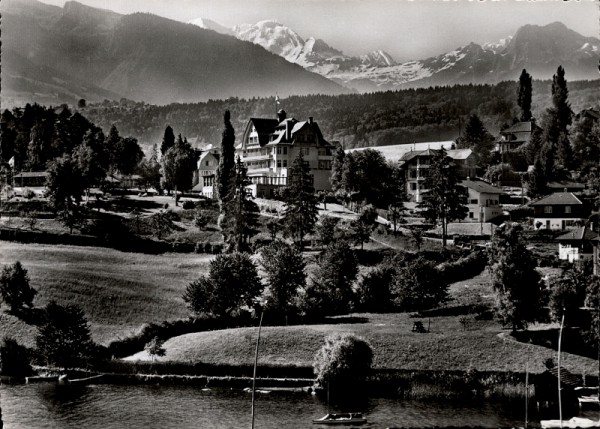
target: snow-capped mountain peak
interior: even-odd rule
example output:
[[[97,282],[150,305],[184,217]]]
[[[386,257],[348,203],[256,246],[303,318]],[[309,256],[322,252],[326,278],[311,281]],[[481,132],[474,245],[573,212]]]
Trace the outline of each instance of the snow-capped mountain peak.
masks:
[[[197,26],[201,28],[211,30],[219,33],[233,36],[234,32],[230,29],[212,20],[205,18],[200,17],[195,19],[188,22],[188,24],[192,24]]]
[[[252,24],[236,25],[233,30],[237,38],[257,44],[295,64],[358,91],[371,91],[437,84],[460,83],[486,83],[517,78],[523,68],[533,71],[537,79],[551,76],[556,66],[547,59],[552,58],[570,66],[575,75],[590,79],[588,72],[578,72],[578,68],[584,71],[583,64],[592,64],[591,70],[596,70],[600,51],[600,39],[581,36],[560,23],[539,26],[527,25],[519,29],[514,36],[509,36],[498,41],[481,45],[472,43],[430,58],[398,63],[386,51],[376,50],[361,56],[350,56],[330,46],[322,40],[311,37],[305,39],[288,27],[275,20],[267,20]],[[561,46],[557,45],[553,40],[561,40]]]
[[[369,65],[375,67],[388,67],[396,65],[395,60],[386,52],[382,50],[376,50],[360,57],[362,64]]]
[[[294,31],[275,20],[264,20],[254,24],[243,24],[234,26],[233,31],[235,35],[238,39],[251,42],[262,46],[266,49],[273,53],[283,57],[291,62],[295,62],[302,51],[305,43],[303,39]]]
[[[483,44],[482,47],[484,50],[488,50],[493,52],[495,54],[502,52],[509,44],[513,38],[512,36],[508,36],[508,37],[501,39],[497,42],[491,42]]]

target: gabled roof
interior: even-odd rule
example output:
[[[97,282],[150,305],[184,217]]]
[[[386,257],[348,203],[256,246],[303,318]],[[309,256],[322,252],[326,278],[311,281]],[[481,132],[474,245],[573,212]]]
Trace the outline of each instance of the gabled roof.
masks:
[[[217,153],[207,152],[203,152],[198,160],[198,162],[200,162],[209,156],[211,156],[215,158],[217,160],[219,160],[219,154]]]
[[[253,125],[257,132],[260,146],[263,146],[269,142],[269,135],[273,133],[278,124],[278,120],[269,118],[250,118],[248,124],[244,133],[244,139],[250,131],[250,124]]]
[[[452,149],[447,151],[448,156],[453,159],[456,160],[463,160],[468,158],[472,154],[472,150],[470,149]]]
[[[416,157],[423,156],[429,156],[431,157],[437,154],[440,150],[430,149],[419,151],[411,151],[403,154],[400,160],[405,162],[411,160]],[[455,160],[463,160],[468,158],[472,153],[472,149],[453,149],[449,150],[446,150],[447,156]]]
[[[271,133],[278,124],[278,120],[269,118],[250,118],[250,120],[259,134],[266,133]]]
[[[556,238],[557,241],[590,240],[598,239],[598,234],[590,229],[586,226],[583,226],[571,231],[564,234]]]
[[[483,181],[479,180],[463,180],[461,183],[462,186],[472,189],[479,193],[498,194],[502,194],[505,192],[501,189],[493,186]]]
[[[573,193],[567,192],[558,192],[545,197],[537,201],[530,203],[530,206],[555,205],[583,205],[582,201],[577,198]]]
[[[524,122],[518,122],[500,132],[502,134],[517,133],[521,133],[526,132],[531,133],[534,128],[534,123],[531,121],[526,121]]]

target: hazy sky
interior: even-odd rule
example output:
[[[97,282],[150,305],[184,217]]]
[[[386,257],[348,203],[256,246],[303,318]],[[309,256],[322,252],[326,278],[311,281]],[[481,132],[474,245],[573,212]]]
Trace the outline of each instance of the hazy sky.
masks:
[[[333,47],[352,55],[363,54],[376,49],[382,49],[388,52],[397,60],[421,59],[444,52],[466,44],[472,41],[478,43],[493,42],[513,34],[521,26],[527,24],[543,25],[560,20],[570,28],[586,36],[600,37],[600,3],[593,0],[568,1],[556,0],[537,1],[527,0],[497,0],[479,1],[457,0],[286,0],[78,0],[87,5],[108,9],[121,13],[148,12],[181,21],[187,21],[200,17],[211,19],[229,27],[241,23],[253,23],[266,19],[275,19],[294,30],[305,39],[311,36],[322,39]],[[46,3],[62,6],[66,0],[42,0]]]

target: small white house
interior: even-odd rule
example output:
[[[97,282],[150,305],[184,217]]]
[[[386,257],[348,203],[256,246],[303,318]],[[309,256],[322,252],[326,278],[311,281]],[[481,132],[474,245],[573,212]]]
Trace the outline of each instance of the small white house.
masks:
[[[482,180],[473,179],[469,179],[463,180],[460,184],[467,190],[467,206],[469,211],[465,220],[469,222],[481,222],[485,223],[503,214],[499,201],[499,196],[504,193],[502,189],[493,186]]]
[[[593,242],[598,239],[598,234],[586,226],[584,226],[568,232],[556,238],[559,244],[559,259],[573,262],[583,260],[592,259],[594,252]]]

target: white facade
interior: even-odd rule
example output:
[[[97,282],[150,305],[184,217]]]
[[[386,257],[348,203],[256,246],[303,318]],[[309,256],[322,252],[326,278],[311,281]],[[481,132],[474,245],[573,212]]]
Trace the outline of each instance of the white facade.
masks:
[[[585,260],[589,260],[593,258],[593,253],[583,253],[579,246],[573,246],[572,244],[564,243],[559,243],[559,260],[565,260],[571,262]]]
[[[484,193],[480,193],[468,187],[467,205],[469,212],[467,215],[467,221],[480,222],[486,222],[499,216],[502,215],[502,210],[499,201],[499,194]]]

